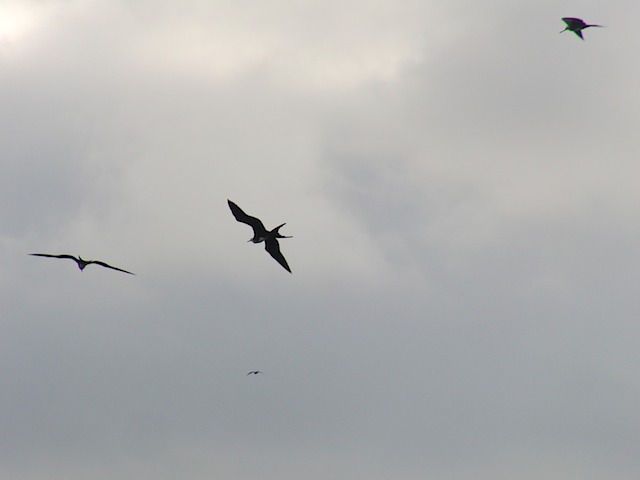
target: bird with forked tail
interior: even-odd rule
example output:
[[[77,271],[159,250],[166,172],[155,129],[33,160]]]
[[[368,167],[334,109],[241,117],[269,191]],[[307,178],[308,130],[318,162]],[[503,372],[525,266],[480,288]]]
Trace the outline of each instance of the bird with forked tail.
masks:
[[[260,219],[247,215],[238,205],[228,199],[228,204],[231,211],[237,221],[249,225],[253,230],[254,236],[247,241],[254,243],[265,242],[265,249],[278,263],[290,273],[292,272],[286,260],[280,250],[278,238],[293,238],[289,236],[284,236],[279,233],[279,229],[286,224],[284,223],[269,231],[264,226]]]

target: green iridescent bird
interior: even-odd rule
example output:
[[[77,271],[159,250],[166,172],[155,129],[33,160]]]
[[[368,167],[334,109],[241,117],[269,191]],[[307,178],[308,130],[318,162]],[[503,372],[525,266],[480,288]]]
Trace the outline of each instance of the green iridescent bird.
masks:
[[[589,27],[604,27],[601,25],[587,24],[582,20],[578,18],[565,17],[561,19],[566,23],[566,28],[559,33],[561,33],[567,30],[574,32],[577,36],[584,40],[584,38],[582,34],[582,30]]]

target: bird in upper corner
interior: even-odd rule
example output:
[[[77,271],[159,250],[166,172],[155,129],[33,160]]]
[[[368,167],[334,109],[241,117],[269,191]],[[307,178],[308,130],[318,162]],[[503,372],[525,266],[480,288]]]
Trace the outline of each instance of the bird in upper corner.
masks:
[[[589,27],[598,27],[602,29],[603,25],[587,24],[582,20],[578,18],[565,17],[561,19],[566,23],[566,28],[559,33],[561,33],[567,30],[574,32],[578,36],[584,41],[583,33],[582,35],[582,30]]]
[[[254,236],[247,241],[257,243],[265,242],[265,249],[278,263],[290,273],[292,272],[286,260],[280,250],[278,238],[293,238],[289,236],[284,236],[279,233],[279,229],[286,224],[284,223],[269,231],[265,228],[261,220],[248,215],[237,205],[228,199],[228,204],[232,213],[237,221],[249,225],[253,230]]]
[[[80,256],[76,257],[71,255],[65,254],[58,255],[39,253],[33,253],[29,255],[54,258],[69,259],[74,260],[81,271],[87,266],[91,264],[95,264],[107,268],[125,273],[132,275],[136,275],[134,273],[112,266],[104,262],[96,260],[83,260]]]
[[[251,371],[247,373],[247,376],[251,375],[254,374],[252,375],[264,374],[264,372],[256,370],[257,371]]]

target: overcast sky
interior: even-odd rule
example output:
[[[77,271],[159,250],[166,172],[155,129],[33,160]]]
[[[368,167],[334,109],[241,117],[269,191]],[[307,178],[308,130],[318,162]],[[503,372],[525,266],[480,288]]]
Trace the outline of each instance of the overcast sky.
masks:
[[[640,73],[637,1],[429,0],[2,0],[0,12],[0,477],[13,480],[254,480],[391,480],[636,480],[640,466],[640,188]],[[252,229],[235,221],[226,205],[228,197],[271,228],[286,221],[280,246],[294,273],[288,274],[260,246],[247,243]],[[30,252],[67,253],[102,260],[138,274],[133,276],[91,265],[81,273],[71,261],[27,256]],[[585,42],[562,28],[565,15],[607,26],[585,30]]]

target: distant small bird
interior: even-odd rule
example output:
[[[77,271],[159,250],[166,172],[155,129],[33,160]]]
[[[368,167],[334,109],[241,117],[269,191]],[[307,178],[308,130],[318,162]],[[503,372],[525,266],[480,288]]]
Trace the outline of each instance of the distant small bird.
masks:
[[[247,376],[250,375],[264,374],[264,372],[260,371],[255,370],[257,371],[252,371],[247,373]]]
[[[227,200],[232,213],[237,221],[249,225],[253,230],[254,234],[253,238],[249,239],[248,242],[258,243],[265,242],[265,249],[281,266],[291,273],[291,270],[286,260],[280,250],[278,238],[293,238],[289,236],[282,236],[278,230],[287,223],[284,223],[276,227],[272,231],[267,231],[262,222],[258,219],[248,215],[238,206],[233,201]]]
[[[71,255],[65,254],[57,255],[38,253],[33,253],[29,255],[54,258],[69,259],[74,260],[81,271],[89,264],[95,264],[111,269],[133,275],[135,275],[134,273],[112,266],[105,263],[101,261],[93,260],[85,260],[80,257],[76,257]]]
[[[598,27],[602,28],[602,25],[597,25],[587,24],[582,20],[578,18],[565,17],[561,19],[567,24],[565,29],[560,32],[561,33],[567,30],[574,32],[578,36],[583,40],[585,39],[582,34],[582,30],[589,27]]]

